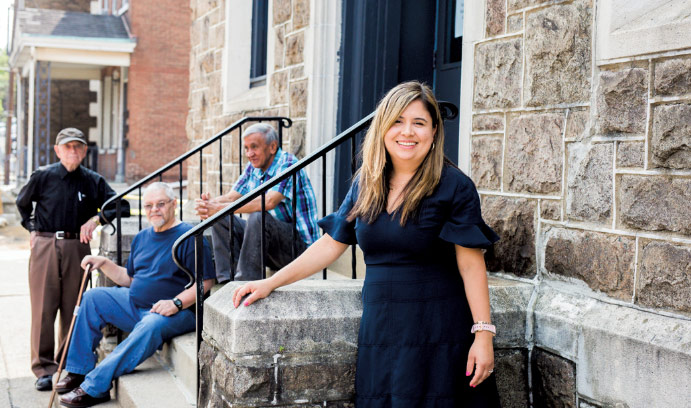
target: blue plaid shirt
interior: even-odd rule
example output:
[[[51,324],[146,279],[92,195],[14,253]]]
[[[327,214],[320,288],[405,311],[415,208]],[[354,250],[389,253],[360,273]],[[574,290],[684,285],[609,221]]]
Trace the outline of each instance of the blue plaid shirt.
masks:
[[[296,205],[296,224],[297,230],[303,240],[309,245],[319,238],[317,222],[317,209],[316,200],[312,186],[304,170],[300,170],[296,176],[297,185],[296,192],[297,196]],[[269,169],[265,172],[248,164],[245,170],[236,183],[233,189],[242,195],[246,194],[285,170],[298,161],[295,156],[279,148]],[[292,223],[292,176],[270,189],[270,191],[277,191],[285,197],[275,208],[269,211],[275,218],[288,223]]]

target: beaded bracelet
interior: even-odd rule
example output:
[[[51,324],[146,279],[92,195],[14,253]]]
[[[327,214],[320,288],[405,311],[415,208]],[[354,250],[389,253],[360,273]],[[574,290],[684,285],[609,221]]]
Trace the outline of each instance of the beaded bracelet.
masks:
[[[492,323],[482,321],[478,321],[473,325],[471,329],[471,333],[475,333],[481,331],[487,331],[491,332],[495,337],[496,335],[496,329],[495,325],[490,324]]]

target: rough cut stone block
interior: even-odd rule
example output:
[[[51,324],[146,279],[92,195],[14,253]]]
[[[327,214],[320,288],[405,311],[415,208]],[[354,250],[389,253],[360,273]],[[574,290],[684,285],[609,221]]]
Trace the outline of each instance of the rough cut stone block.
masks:
[[[660,105],[654,107],[653,116],[652,136],[650,141],[651,161],[659,167],[678,169],[691,169],[691,103],[684,103],[682,104]]]
[[[620,133],[644,133],[646,124],[647,97],[648,87],[648,70],[641,68],[632,68],[620,71],[601,71],[599,79],[599,85],[596,92],[597,120],[599,133],[603,134]]]
[[[495,349],[495,372],[500,399],[501,404],[503,408],[524,408],[529,406],[529,391],[527,367],[528,365],[528,353],[526,349]]]
[[[550,1],[548,0],[509,0],[508,3],[508,7],[510,11],[515,11],[515,10],[524,8],[537,5],[543,3]]]
[[[545,231],[544,267],[547,272],[567,277],[580,279],[593,289],[623,300],[630,300],[633,294],[633,286],[635,255],[635,240],[625,237],[595,232],[574,230],[552,227]]]
[[[482,209],[483,217],[487,222],[501,238],[500,242],[495,243],[492,250],[486,253],[487,270],[494,272],[501,271],[512,273],[518,276],[531,278],[536,274],[535,257],[535,235],[536,201],[527,199],[496,196],[484,196],[482,200]]]
[[[286,54],[285,65],[288,66],[304,62],[304,32],[305,31],[290,35],[286,39]]]
[[[290,103],[290,117],[294,119],[306,116],[307,104],[307,90],[308,80],[306,79],[304,80],[298,81],[290,83],[289,89]]]
[[[685,178],[677,178],[669,176],[655,176],[621,175],[619,186],[620,221],[626,226],[639,229],[656,231],[663,230],[685,234],[691,234],[691,179]]]
[[[269,91],[270,104],[273,105],[287,103],[288,99],[288,70],[274,72],[270,77],[270,93]]]
[[[490,275],[489,279],[491,312],[491,319],[498,328],[502,328],[498,332],[494,342],[496,348],[524,348],[528,346],[525,336],[527,323],[525,310],[527,310],[534,289],[533,285],[505,279],[500,279]]]
[[[496,42],[477,44],[475,52],[474,83],[475,81],[473,104],[474,108],[506,108],[518,106],[520,102],[520,98],[522,62],[522,39],[510,39]]]
[[[290,73],[290,79],[292,80],[301,79],[305,77],[304,69],[304,65],[300,65],[295,67],[291,68]]]
[[[487,0],[486,5],[486,36],[490,37],[504,33],[504,26],[506,14],[505,6],[506,4],[505,0]]]
[[[687,58],[679,59],[670,59],[655,63],[655,74],[654,87],[656,95],[676,95],[688,93],[691,88],[691,59]]]
[[[273,24],[276,25],[283,23],[290,19],[291,15],[291,0],[273,0]]]
[[[568,113],[566,123],[565,138],[568,140],[580,141],[586,138],[590,135],[590,125],[589,121],[590,112],[587,108],[583,110],[572,110]]]
[[[275,37],[274,48],[274,69],[279,69],[284,67],[285,45],[285,29],[283,25],[274,28]]]
[[[309,24],[310,12],[310,4],[309,0],[293,0],[293,30],[297,30],[306,26]]]
[[[471,168],[472,177],[478,188],[484,188],[488,189],[499,190],[501,185],[501,177],[503,136],[489,136],[473,137],[472,141]]]
[[[617,145],[617,167],[643,167],[644,163],[645,150],[645,146],[644,142],[619,142]]]
[[[293,154],[299,158],[303,158],[305,154],[304,149],[305,149],[306,127],[306,121],[301,120],[299,121],[294,121],[290,133],[290,144],[289,151]]]
[[[687,313],[691,312],[691,246],[685,245],[678,245],[661,241],[652,241],[644,244],[640,256],[640,261],[637,294],[637,303],[650,307],[675,309]]]
[[[537,114],[524,114],[511,119],[508,127],[505,160],[504,186],[508,191],[519,192],[542,193],[545,194],[561,192],[562,168],[562,137],[564,122],[564,115],[552,113],[539,113]]]
[[[472,125],[472,131],[500,131],[504,129],[504,114],[479,114],[473,116]]]
[[[548,352],[539,348],[534,348],[532,358],[533,388],[533,407],[546,408],[560,407],[569,408],[576,408],[576,368],[573,362]]]
[[[346,396],[355,394],[355,378],[356,364],[354,358],[345,363],[334,364],[334,355],[327,354],[322,356],[323,362],[310,362],[310,364],[303,364],[299,361],[293,362],[288,361],[280,363],[280,385],[282,397],[288,400],[308,399],[312,401],[319,401],[341,399]]]
[[[590,97],[591,71],[591,42],[592,8],[589,0],[579,0],[572,3],[551,6],[526,15],[525,46],[526,64],[524,98],[527,106],[584,102],[588,101]]]
[[[561,210],[562,206],[561,201],[555,200],[541,200],[540,205],[540,214],[541,218],[551,220],[555,220],[557,221],[561,219]]]
[[[611,143],[597,144],[591,146],[573,143],[568,145],[568,168],[566,213],[569,218],[585,221],[604,222],[611,220],[612,206],[613,177],[612,162],[613,147]]]
[[[507,33],[512,33],[517,32],[523,30],[523,15],[521,14],[516,14],[508,17],[507,26]]]

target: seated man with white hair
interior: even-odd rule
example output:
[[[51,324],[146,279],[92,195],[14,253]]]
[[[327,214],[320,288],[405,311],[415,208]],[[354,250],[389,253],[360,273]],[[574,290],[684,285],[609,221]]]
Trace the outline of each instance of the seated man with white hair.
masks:
[[[292,176],[268,190],[265,199],[265,225],[266,265],[277,270],[285,266],[293,260],[292,251],[295,244],[295,256],[300,255],[308,246],[319,238],[316,199],[309,179],[303,169],[296,174],[296,197],[292,192]],[[267,124],[258,123],[248,127],[243,134],[243,146],[249,162],[243,173],[229,193],[212,199],[208,193],[203,193],[201,199],[197,199],[195,208],[200,218],[205,219],[221,210],[241,197],[290,167],[298,161],[296,157],[280,148],[277,133],[273,127]],[[227,217],[214,224],[212,231],[216,275],[219,283],[232,279],[245,281],[262,279],[261,263],[261,196],[259,196],[234,212],[250,214],[247,220],[234,216],[233,227],[233,249],[230,248],[229,223]],[[292,208],[293,199],[296,205],[296,227],[298,234],[298,241],[293,243]],[[231,271],[230,258],[231,250],[233,255],[234,265]]]
[[[85,256],[82,261],[82,267],[86,268],[87,264],[99,269],[120,287],[98,287],[85,291],[77,316],[66,362],[67,376],[56,384],[57,393],[68,393],[60,398],[61,404],[68,407],[87,407],[110,400],[109,390],[113,379],[132,371],[171,338],[195,330],[195,313],[191,307],[195,302],[195,286],[184,289],[189,277],[175,265],[172,255],[172,248],[175,241],[193,226],[175,219],[176,197],[168,184],[157,182],[147,186],[143,196],[143,208],[152,227],[142,230],[134,237],[126,267],[121,267],[103,256]],[[108,322],[131,334],[121,343],[98,365],[95,350],[102,336],[101,330]],[[179,255],[188,270],[193,271],[195,263],[195,247],[193,239],[187,239],[179,248]],[[214,270],[208,245],[204,242],[204,292],[208,291],[213,284]]]

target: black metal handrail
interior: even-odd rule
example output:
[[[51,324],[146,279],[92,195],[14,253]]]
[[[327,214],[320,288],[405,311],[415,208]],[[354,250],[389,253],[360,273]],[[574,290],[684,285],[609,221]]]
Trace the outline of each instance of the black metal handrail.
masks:
[[[199,177],[200,193],[203,182],[203,149],[218,141],[219,145],[219,195],[223,194],[223,147],[222,138],[238,128],[239,132],[238,156],[238,165],[241,174],[243,153],[242,144],[242,125],[251,122],[277,121],[278,125],[279,146],[282,146],[283,129],[292,127],[292,120],[286,117],[274,116],[264,117],[244,117],[229,126],[195,148],[184,153],[152,173],[133,184],[129,188],[105,202],[101,208],[105,208],[115,202],[116,211],[115,226],[100,213],[101,222],[114,228],[110,235],[117,233],[116,253],[117,264],[122,266],[122,246],[121,203],[125,196],[138,189],[139,200],[138,229],[142,230],[141,192],[143,186],[157,178],[162,182],[164,173],[178,165],[179,171],[178,179],[179,187],[179,199],[180,219],[183,219],[183,202],[182,198],[183,186],[183,162],[194,155],[199,153]],[[184,288],[190,288],[195,282],[195,276],[187,269],[182,268],[189,278],[189,282]]]

